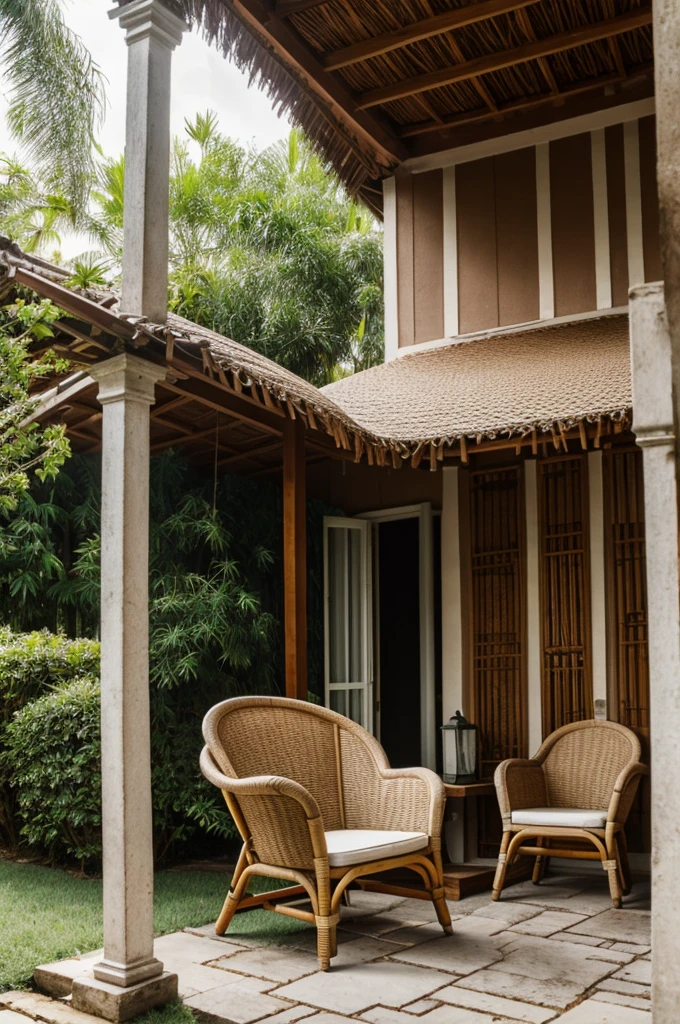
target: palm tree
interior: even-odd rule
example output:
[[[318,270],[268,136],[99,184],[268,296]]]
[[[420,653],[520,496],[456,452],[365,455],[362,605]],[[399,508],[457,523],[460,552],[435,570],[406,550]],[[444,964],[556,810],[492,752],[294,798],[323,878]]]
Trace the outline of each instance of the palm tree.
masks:
[[[104,110],[103,76],[79,38],[64,23],[60,0],[0,0],[0,56],[9,89],[10,104],[7,118],[10,131],[24,145],[30,158],[73,204],[78,205],[86,195],[92,170],[94,134]]]

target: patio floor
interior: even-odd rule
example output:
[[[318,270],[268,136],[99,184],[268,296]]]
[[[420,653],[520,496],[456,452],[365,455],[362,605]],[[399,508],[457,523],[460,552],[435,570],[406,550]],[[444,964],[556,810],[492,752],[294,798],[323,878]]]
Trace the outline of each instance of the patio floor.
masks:
[[[512,886],[495,905],[487,893],[450,904],[455,935],[443,937],[429,903],[353,891],[351,907],[343,908],[338,955],[327,974],[317,971],[314,929],[278,936],[240,932],[238,916],[225,939],[216,938],[211,926],[179,932],[156,940],[156,952],[169,970],[178,972],[180,992],[188,1006],[211,1018],[243,1024],[291,1024],[304,1018],[306,1024],[416,1024],[500,1024],[518,1021],[536,1024],[557,1020],[562,1024],[650,1024],[650,922],[647,884],[638,882],[620,910],[612,910],[605,875],[565,875],[549,877],[539,888],[528,882]],[[0,993],[0,1024],[26,1024],[26,1016],[66,1024],[63,1002],[59,1014],[49,1013],[49,1001],[33,993]],[[70,1010],[67,1019],[85,1024],[94,1019]]]

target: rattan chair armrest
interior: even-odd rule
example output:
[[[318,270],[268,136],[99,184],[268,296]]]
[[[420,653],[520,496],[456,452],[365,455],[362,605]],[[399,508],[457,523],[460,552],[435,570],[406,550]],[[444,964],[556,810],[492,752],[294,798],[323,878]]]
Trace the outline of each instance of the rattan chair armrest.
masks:
[[[208,746],[204,746],[200,756],[200,768],[205,777],[218,788],[237,797],[242,796],[278,796],[291,798],[301,805],[308,819],[320,818],[321,814],[317,801],[302,785],[288,778],[279,776],[256,776],[243,779],[237,779],[224,775],[216,765]]]
[[[513,810],[547,805],[547,789],[542,764],[534,759],[523,759],[515,758],[501,762],[496,769],[494,779],[499,806],[504,825],[509,824]]]
[[[649,774],[649,767],[641,762],[636,762],[626,766],[617,778],[609,805],[607,817],[608,822],[624,824],[627,818],[639,784],[640,777]]]
[[[399,780],[419,780],[424,783],[421,798],[418,792],[409,794],[411,800],[421,803],[421,811],[414,808],[405,808],[405,816],[410,820],[404,823],[404,830],[410,830],[407,826],[413,824],[413,816],[415,811],[416,816],[427,822],[427,834],[432,837],[439,837],[441,833],[446,796],[443,780],[432,770],[422,767],[417,767],[396,769],[384,768],[378,764],[378,769],[381,779],[387,783],[387,789],[393,781],[398,784]],[[394,821],[394,806],[391,817]]]

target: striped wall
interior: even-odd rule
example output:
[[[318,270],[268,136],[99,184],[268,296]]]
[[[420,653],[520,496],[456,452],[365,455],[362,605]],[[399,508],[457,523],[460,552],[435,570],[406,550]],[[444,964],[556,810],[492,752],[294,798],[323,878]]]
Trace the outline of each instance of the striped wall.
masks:
[[[393,196],[386,219],[386,250],[388,234],[394,241],[396,256],[386,251],[386,291],[394,295],[388,317],[387,358],[404,347],[482,330],[603,310],[627,304],[628,285],[661,278],[655,167],[656,152],[653,114],[515,148],[493,153],[416,173],[399,171],[388,187]]]

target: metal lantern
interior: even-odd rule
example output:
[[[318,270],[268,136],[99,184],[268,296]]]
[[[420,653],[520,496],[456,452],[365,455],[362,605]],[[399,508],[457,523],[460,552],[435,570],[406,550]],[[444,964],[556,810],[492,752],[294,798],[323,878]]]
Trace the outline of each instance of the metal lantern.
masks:
[[[477,756],[477,727],[467,721],[460,711],[456,711],[455,715],[445,724],[441,727],[443,744],[443,776],[444,782],[452,784],[470,782],[474,781],[476,776]]]

